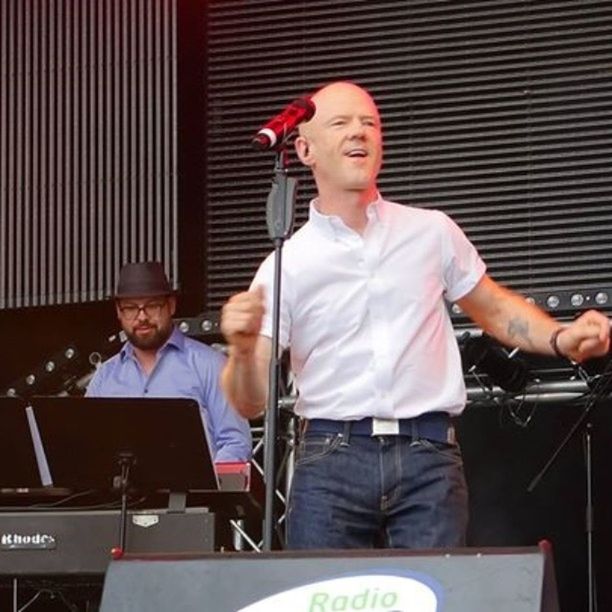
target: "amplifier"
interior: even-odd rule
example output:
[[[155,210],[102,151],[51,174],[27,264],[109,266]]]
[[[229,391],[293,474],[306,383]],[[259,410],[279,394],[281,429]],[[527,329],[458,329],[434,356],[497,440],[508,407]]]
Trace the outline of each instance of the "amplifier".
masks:
[[[120,515],[119,510],[95,511],[72,511],[0,512],[0,575],[21,576],[73,574],[104,574],[110,560],[111,549],[119,545]],[[164,509],[128,511],[126,539],[126,551],[132,553],[152,552],[165,553],[210,552],[214,550],[214,515],[205,508],[188,508],[181,512],[170,512]]]

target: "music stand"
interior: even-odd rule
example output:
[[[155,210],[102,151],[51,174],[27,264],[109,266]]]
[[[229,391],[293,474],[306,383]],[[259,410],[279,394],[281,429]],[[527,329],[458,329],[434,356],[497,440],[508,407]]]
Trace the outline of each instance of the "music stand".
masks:
[[[80,490],[120,490],[122,495],[120,546],[122,552],[125,548],[125,528],[127,517],[127,490],[135,490],[144,494],[162,491],[185,494],[191,490],[218,490],[218,483],[198,405],[195,400],[172,398],[99,398],[44,397],[32,397],[31,403],[47,460],[53,485]]]
[[[143,493],[159,491],[218,490],[218,484],[197,402],[187,399],[177,399],[43,397],[33,397],[31,403],[46,455],[53,484],[83,490],[88,489],[107,490],[114,487],[118,474],[118,456],[124,452],[132,453],[136,461],[131,471],[130,482],[131,488]]]
[[[0,398],[0,420],[2,424],[0,428],[0,492],[5,493],[13,493],[29,491],[31,489],[39,489],[42,484],[26,413],[26,401],[20,398],[6,396]]]

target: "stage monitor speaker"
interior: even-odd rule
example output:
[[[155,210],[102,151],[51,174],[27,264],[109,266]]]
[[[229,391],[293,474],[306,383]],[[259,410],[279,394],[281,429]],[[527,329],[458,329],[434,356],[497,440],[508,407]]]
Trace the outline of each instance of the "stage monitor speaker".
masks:
[[[434,551],[362,551],[247,553],[221,553],[199,557],[171,556],[131,556],[111,562],[106,575],[101,606],[101,612],[234,612],[332,612],[357,610],[373,612],[559,612],[552,562],[547,545],[541,547],[506,549],[461,549]]]

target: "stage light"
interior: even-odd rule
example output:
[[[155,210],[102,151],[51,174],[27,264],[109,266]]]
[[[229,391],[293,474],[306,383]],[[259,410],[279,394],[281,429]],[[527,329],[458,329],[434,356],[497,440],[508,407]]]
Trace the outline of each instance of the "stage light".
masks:
[[[462,311],[459,305],[455,303],[451,305],[451,311],[453,315],[461,315],[462,313]]]
[[[607,304],[609,300],[609,294],[605,292],[601,291],[595,294],[595,303],[601,306]]]
[[[187,336],[200,337],[220,334],[219,322],[218,318],[205,314],[194,317],[189,317],[178,319],[174,319],[174,323],[181,332]]]
[[[524,294],[524,299],[529,303],[534,304],[545,310],[554,312],[556,316],[566,315],[571,317],[591,308],[608,309],[612,306],[612,287],[604,286],[588,289],[579,287],[555,290],[551,289],[539,291],[530,291]],[[452,319],[459,318],[466,316],[456,304],[450,304],[449,309]]]
[[[529,375],[529,370],[525,362],[515,356],[511,357],[494,339],[483,333],[481,336],[469,338],[463,342],[462,353],[464,364],[468,370],[487,374],[491,381],[504,390],[513,393],[519,393],[525,390]]]
[[[201,324],[201,328],[203,332],[209,332],[213,330],[214,326],[214,322],[209,319],[206,318],[202,320]]]
[[[78,363],[79,354],[75,345],[69,345],[46,358],[39,366],[22,377],[10,383],[7,389],[2,392],[6,395],[11,395],[21,397],[28,397],[38,394],[48,394],[54,392],[58,385],[62,384],[64,379],[73,375],[73,369]]]
[[[578,307],[583,305],[585,301],[585,296],[579,293],[575,293],[577,294],[573,294],[570,298],[570,302],[573,307]]]

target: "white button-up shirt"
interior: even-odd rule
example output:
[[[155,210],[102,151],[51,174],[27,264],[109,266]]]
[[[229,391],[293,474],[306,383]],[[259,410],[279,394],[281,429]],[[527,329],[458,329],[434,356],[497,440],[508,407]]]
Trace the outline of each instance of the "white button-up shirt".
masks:
[[[460,356],[445,300],[454,302],[473,289],[485,272],[485,264],[458,226],[440,211],[412,208],[379,199],[367,208],[368,223],[362,236],[347,227],[340,218],[320,214],[311,202],[309,221],[285,243],[282,265],[280,344],[291,349],[291,363],[299,391],[296,413],[306,417],[346,420],[374,417],[389,419],[408,418],[430,411],[461,412],[466,401]],[[272,337],[273,257],[272,253],[260,266],[251,286],[265,285],[267,308],[261,334]]]

